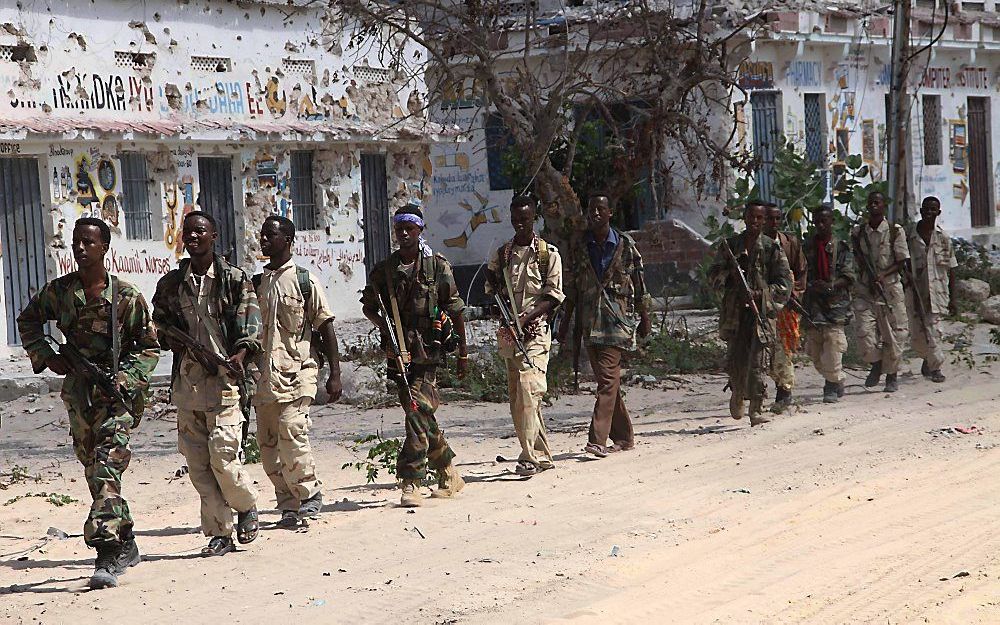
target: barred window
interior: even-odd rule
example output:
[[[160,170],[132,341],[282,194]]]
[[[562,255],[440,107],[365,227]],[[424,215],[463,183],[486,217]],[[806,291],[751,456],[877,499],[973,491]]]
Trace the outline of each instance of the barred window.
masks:
[[[149,198],[149,180],[145,155],[138,153],[123,153],[118,156],[121,164],[121,178],[122,188],[121,199],[125,222],[127,238],[131,240],[152,240],[152,222]]]
[[[923,95],[922,103],[924,161],[924,165],[942,165],[941,109],[940,95]]]
[[[292,217],[296,230],[317,230],[317,220],[315,200],[315,192],[313,180],[313,151],[292,151],[291,156],[291,183]]]

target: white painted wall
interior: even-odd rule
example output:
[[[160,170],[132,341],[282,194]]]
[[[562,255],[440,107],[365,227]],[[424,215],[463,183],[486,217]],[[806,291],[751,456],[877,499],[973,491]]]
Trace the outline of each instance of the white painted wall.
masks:
[[[0,155],[38,158],[47,231],[50,278],[73,269],[68,246],[74,220],[85,215],[100,216],[114,226],[110,268],[151,296],[156,282],[183,254],[176,242],[182,214],[199,206],[198,156],[230,156],[233,161],[235,206],[241,263],[250,271],[261,265],[256,233],[267,214],[294,215],[289,187],[290,150],[314,151],[313,181],[321,215],[317,230],[299,233],[295,259],[319,274],[338,317],[360,317],[358,293],[365,283],[360,153],[380,152],[387,154],[391,210],[412,196],[421,197],[428,171],[426,139],[394,139],[410,98],[418,96],[422,83],[401,83],[381,68],[376,49],[349,50],[349,31],[324,21],[321,7],[300,9],[273,2],[228,2],[217,0],[80,3],[73,0],[41,0],[17,7],[11,1],[0,4],[0,46],[31,45],[38,60],[20,64],[4,58],[0,47]],[[125,150],[146,154],[154,219],[152,240],[126,241],[121,199],[121,167],[116,155]],[[163,136],[114,128],[121,121],[166,124]],[[152,67],[133,67],[122,53],[155,54]],[[209,71],[191,57],[218,57],[226,71]],[[96,201],[78,191],[81,174],[94,182]],[[29,130],[56,120],[66,129],[45,134]],[[116,182],[103,187],[99,173],[116,172]],[[97,129],[73,129],[81,119]],[[178,122],[186,127],[179,133],[168,132]],[[218,124],[218,128],[199,127],[195,122]]]

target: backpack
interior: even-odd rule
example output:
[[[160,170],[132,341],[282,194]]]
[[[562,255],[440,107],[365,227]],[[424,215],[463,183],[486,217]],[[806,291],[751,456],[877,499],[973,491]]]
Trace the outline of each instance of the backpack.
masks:
[[[309,308],[312,296],[312,286],[309,271],[295,264],[296,276],[300,292],[302,293],[304,310]],[[325,341],[321,333],[317,331],[312,331],[310,341],[310,354],[317,363],[318,368],[322,369],[326,361],[325,356],[326,348]],[[262,282],[263,273],[252,276],[252,284],[259,297],[259,289]],[[299,338],[301,342],[305,337],[309,326],[307,320],[303,317],[303,325],[301,334]]]

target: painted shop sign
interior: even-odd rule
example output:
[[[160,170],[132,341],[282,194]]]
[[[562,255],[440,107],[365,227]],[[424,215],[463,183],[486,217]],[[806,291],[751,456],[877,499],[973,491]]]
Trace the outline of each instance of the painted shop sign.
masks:
[[[739,72],[738,85],[744,89],[770,89],[774,87],[774,75],[772,62],[751,62],[747,61],[740,65]]]
[[[0,143],[0,155],[17,155],[21,153],[21,148],[20,144],[14,143]]]
[[[967,67],[956,70],[947,67],[939,68],[926,68],[921,83],[921,87],[939,89],[960,88],[986,90],[990,88],[990,73],[987,67]]]

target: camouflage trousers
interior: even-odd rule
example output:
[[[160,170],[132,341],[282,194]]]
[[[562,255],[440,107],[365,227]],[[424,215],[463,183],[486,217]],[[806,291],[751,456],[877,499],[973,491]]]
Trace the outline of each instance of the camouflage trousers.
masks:
[[[435,470],[449,467],[455,456],[436,420],[435,413],[440,404],[440,399],[436,384],[436,365],[411,365],[407,377],[408,386],[416,405],[416,409],[409,405],[402,386],[398,384],[400,401],[406,413],[405,420],[406,435],[397,460],[397,475],[398,479],[421,480],[426,476],[426,465]]]
[[[551,347],[551,340],[547,331],[541,336],[533,337],[527,341],[526,350],[532,364],[528,364],[522,354],[516,353],[509,357],[505,357],[507,372],[510,409],[515,430],[521,446],[521,452],[517,460],[539,466],[554,464],[541,411],[542,399],[547,389],[546,371]]]
[[[759,407],[766,395],[766,387],[764,379],[769,369],[770,353],[773,347],[769,341],[766,345],[760,340],[757,324],[750,311],[742,311],[737,329],[722,338],[727,339],[727,348],[726,369],[732,396],[740,401],[750,400],[751,404]],[[771,334],[775,334],[774,324],[770,323]]]
[[[911,307],[908,311],[911,330],[911,347],[918,357],[926,361],[930,371],[940,370],[945,361],[945,356],[941,344],[941,337],[939,328],[940,320],[940,315],[927,313],[926,323]]]
[[[128,504],[121,494],[122,476],[129,464],[131,457],[129,442],[132,419],[123,409],[101,404],[86,407],[64,397],[67,410],[75,455],[84,467],[85,476],[93,501],[91,508],[84,526],[84,542],[91,547],[112,546],[133,538],[133,523]]]
[[[205,536],[230,536],[233,531],[233,510],[245,512],[256,506],[256,493],[249,477],[238,457],[241,441],[241,428],[243,415],[236,404],[209,411],[195,411],[178,408],[177,416],[179,449],[187,461],[190,479],[201,499],[201,527]]]
[[[768,374],[778,387],[789,389],[793,388],[795,383],[794,366],[791,356],[786,352],[783,338],[776,334],[777,338],[773,342],[771,348],[771,361]]]
[[[297,511],[301,502],[321,492],[322,483],[315,474],[315,464],[308,436],[311,420],[309,416],[310,397],[304,397],[291,402],[262,403],[256,406],[257,434],[263,468],[274,486],[278,509],[282,511]]]

